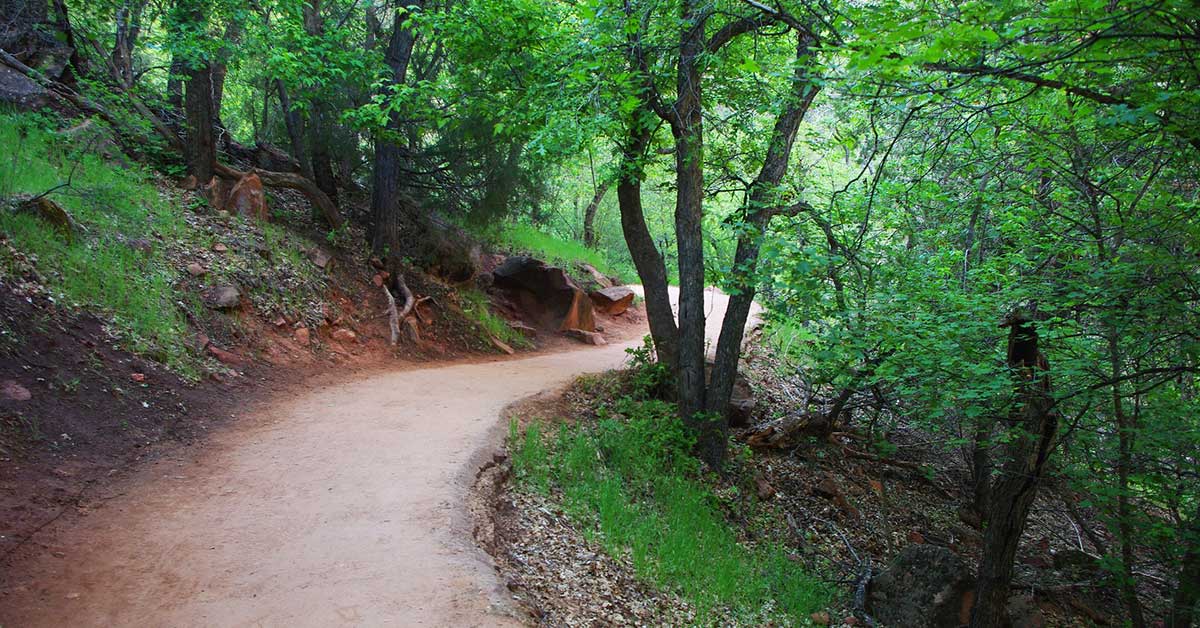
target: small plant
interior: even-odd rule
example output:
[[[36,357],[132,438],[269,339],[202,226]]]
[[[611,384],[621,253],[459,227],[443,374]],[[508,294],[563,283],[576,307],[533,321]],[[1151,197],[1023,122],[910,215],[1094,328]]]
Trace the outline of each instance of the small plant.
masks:
[[[634,397],[639,399],[656,398],[662,397],[666,391],[670,380],[670,373],[667,366],[657,361],[655,350],[651,336],[647,335],[643,339],[643,344],[639,347],[626,348],[631,376],[631,385]]]
[[[610,555],[629,558],[640,577],[681,594],[700,611],[700,624],[713,623],[712,613],[719,609],[754,624],[778,624],[783,619],[802,623],[811,613],[826,606],[831,596],[827,588],[789,559],[786,547],[770,544],[750,546],[739,543],[735,531],[724,518],[717,494],[702,481],[701,464],[690,453],[694,442],[691,432],[683,425],[673,404],[657,400],[638,400],[627,397],[616,401],[608,416],[595,425],[562,426],[548,448],[539,423],[532,423],[522,436],[515,420],[511,422],[509,440],[518,481],[539,493],[561,495],[563,509],[587,537],[599,543]]]
[[[528,348],[532,346],[529,340],[518,331],[512,328],[505,319],[497,315],[491,311],[490,302],[486,294],[478,290],[470,289],[465,289],[458,292],[461,300],[461,308],[465,316],[475,324],[485,338],[495,338],[515,348]]]

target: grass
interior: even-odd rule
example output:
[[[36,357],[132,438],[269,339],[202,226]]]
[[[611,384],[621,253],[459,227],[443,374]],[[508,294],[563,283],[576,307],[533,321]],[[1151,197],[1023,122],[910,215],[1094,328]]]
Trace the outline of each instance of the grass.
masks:
[[[529,348],[533,345],[524,335],[511,327],[505,319],[492,312],[489,299],[485,293],[475,289],[463,288],[458,291],[462,310],[466,318],[473,323],[485,338],[496,338],[514,348]]]
[[[588,263],[605,275],[618,277],[623,281],[636,279],[637,274],[630,265],[610,260],[601,252],[587,247],[575,240],[557,238],[532,226],[518,223],[506,225],[497,232],[484,235],[500,247],[508,249],[516,253],[528,255],[558,266],[568,266],[578,263]]]
[[[68,302],[61,305],[86,307],[99,310],[111,319],[113,329],[134,351],[149,355],[186,374],[191,372],[185,340],[186,319],[172,297],[173,270],[153,244],[159,239],[174,239],[186,228],[181,218],[159,194],[149,174],[138,166],[117,166],[106,161],[95,148],[104,142],[103,130],[94,125],[69,134],[51,131],[51,122],[43,116],[0,112],[0,142],[9,154],[0,157],[0,198],[42,194],[70,180],[70,185],[49,195],[84,228],[71,243],[36,215],[0,209],[0,231],[12,241],[15,247],[33,257],[36,269],[50,288]],[[21,272],[14,259],[0,259],[0,275],[14,275]],[[148,254],[126,244],[132,239],[152,242],[152,249]]]
[[[703,624],[715,620],[714,612],[729,612],[751,623],[802,622],[830,602],[830,591],[789,559],[785,547],[769,543],[748,546],[739,542],[735,531],[724,518],[717,495],[704,481],[697,461],[689,454],[692,442],[676,415],[674,406],[660,401],[634,401],[627,398],[614,405],[615,413],[593,426],[562,426],[553,438],[544,434],[542,425],[534,421],[522,434],[514,421],[510,427],[510,444],[516,476],[523,487],[561,499],[565,513],[612,556],[629,558],[639,576],[663,588],[677,592],[694,605]]]

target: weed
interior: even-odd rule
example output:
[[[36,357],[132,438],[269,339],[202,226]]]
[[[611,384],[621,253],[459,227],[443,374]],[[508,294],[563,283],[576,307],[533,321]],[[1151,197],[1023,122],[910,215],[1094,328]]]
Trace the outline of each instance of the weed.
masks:
[[[71,186],[56,192],[54,198],[84,229],[71,243],[63,239],[53,226],[30,214],[0,212],[0,229],[20,249],[34,257],[48,287],[64,296],[68,306],[91,306],[110,316],[115,331],[132,350],[153,356],[180,370],[187,370],[188,352],[184,343],[185,321],[172,299],[170,266],[156,249],[147,253],[125,244],[134,239],[174,238],[186,228],[181,218],[158,194],[147,173],[137,167],[109,165],[100,155],[77,147],[93,145],[76,137],[62,137],[47,129],[50,123],[34,115],[0,114],[0,145],[11,147],[13,159],[0,159],[0,188],[7,194],[41,194],[71,179]],[[98,128],[89,128],[79,133],[104,132]],[[6,260],[0,260],[0,270],[9,266]]]
[[[496,338],[515,348],[528,348],[532,346],[529,340],[518,331],[512,328],[505,319],[497,315],[491,311],[490,302],[486,294],[478,290],[472,289],[461,289],[458,294],[463,312],[467,319],[473,322],[485,338]]]
[[[566,267],[576,263],[588,263],[605,275],[615,275],[623,279],[637,278],[636,271],[626,264],[618,264],[608,259],[601,252],[588,248],[578,241],[560,239],[545,233],[532,226],[520,224],[510,224],[496,231],[481,235],[499,246],[515,252],[532,256],[552,264]]]
[[[734,530],[725,519],[715,493],[703,481],[700,464],[690,453],[694,440],[677,417],[675,405],[657,400],[639,401],[625,398],[614,403],[614,413],[594,426],[562,426],[549,447],[536,421],[521,436],[515,421],[509,425],[514,467],[519,481],[544,495],[551,486],[562,496],[563,508],[588,537],[600,543],[611,556],[628,556],[638,574],[657,585],[678,592],[695,605],[704,624],[718,611],[730,612],[743,619],[775,624],[782,615],[800,622],[829,602],[830,591],[788,558],[787,548],[775,544],[745,545],[739,543]]]

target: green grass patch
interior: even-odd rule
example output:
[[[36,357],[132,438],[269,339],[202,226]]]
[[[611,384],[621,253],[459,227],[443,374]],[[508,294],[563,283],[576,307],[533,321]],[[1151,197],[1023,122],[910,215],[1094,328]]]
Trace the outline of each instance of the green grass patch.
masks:
[[[499,246],[515,253],[528,255],[555,265],[567,267],[577,263],[588,263],[604,274],[617,277],[624,281],[635,280],[637,276],[636,271],[628,264],[611,261],[602,252],[588,248],[578,241],[558,238],[529,225],[521,224],[508,224],[496,232],[484,234],[484,238]]]
[[[480,331],[481,335],[490,338],[496,338],[514,348],[529,348],[533,345],[524,335],[511,327],[505,319],[492,312],[489,297],[479,290],[464,288],[458,292],[462,311],[468,320],[472,322]]]
[[[829,589],[788,558],[787,548],[767,543],[750,546],[739,542],[736,533],[723,515],[716,493],[705,483],[698,461],[690,455],[693,440],[677,417],[674,405],[658,401],[636,401],[626,398],[614,403],[612,415],[594,425],[563,426],[550,438],[535,421],[522,434],[514,421],[510,427],[510,446],[517,482],[539,493],[560,496],[565,513],[612,556],[628,556],[639,576],[658,586],[676,592],[696,606],[702,624],[713,620],[715,611],[730,612],[751,623],[804,622],[811,613],[825,607],[832,597]]]
[[[118,166],[106,161],[97,148],[104,144],[104,131],[96,124],[67,134],[53,130],[49,119],[38,115],[0,113],[0,142],[8,153],[0,157],[0,198],[41,194],[69,181],[70,185],[52,193],[50,198],[63,207],[83,228],[70,244],[54,227],[32,214],[14,211],[11,206],[0,210],[0,230],[21,251],[33,257],[35,267],[51,289],[72,304],[100,311],[111,319],[114,331],[135,351],[160,360],[186,375],[196,375],[185,344],[186,320],[172,293],[173,270],[162,256],[160,242],[178,237],[186,226],[169,201],[160,197],[149,173],[137,166]],[[0,274],[11,276],[20,271],[13,260],[0,258]],[[149,243],[151,250],[146,253],[129,243],[139,240]]]

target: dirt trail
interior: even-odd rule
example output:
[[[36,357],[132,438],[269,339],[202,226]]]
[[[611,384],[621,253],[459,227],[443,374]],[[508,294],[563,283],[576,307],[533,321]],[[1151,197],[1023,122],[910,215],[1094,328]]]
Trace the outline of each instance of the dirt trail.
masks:
[[[53,531],[51,550],[5,577],[7,587],[0,595],[0,626],[491,626],[520,625],[486,555],[473,544],[464,502],[475,469],[500,445],[506,425],[499,412],[514,400],[565,384],[577,375],[618,367],[625,359],[625,344],[524,358],[383,374],[277,401],[265,412],[213,437],[198,457],[162,460],[147,466],[118,494],[85,517]],[[710,328],[719,323],[725,299],[711,297]]]

